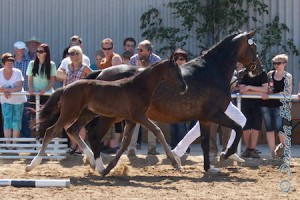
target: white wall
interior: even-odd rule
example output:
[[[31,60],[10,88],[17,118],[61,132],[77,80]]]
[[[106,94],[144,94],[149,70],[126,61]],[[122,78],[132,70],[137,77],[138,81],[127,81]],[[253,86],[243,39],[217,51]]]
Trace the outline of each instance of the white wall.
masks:
[[[108,37],[112,38],[115,44],[115,51],[122,54],[122,42],[124,38],[130,36],[135,38],[138,42],[146,38],[142,38],[140,28],[140,16],[152,6],[159,9],[165,24],[173,26],[177,22],[172,19],[170,11],[162,5],[170,0],[0,0],[0,54],[9,51],[13,51],[13,43],[18,40],[25,41],[33,36],[50,45],[53,60],[58,64],[61,60],[63,50],[68,44],[70,37],[75,34],[82,36],[84,44],[84,53],[88,55],[93,62],[95,50],[100,49],[100,43],[102,39]],[[278,14],[283,23],[287,24],[291,30],[290,35],[284,34],[286,38],[293,38],[298,49],[300,49],[300,44],[299,15],[300,5],[299,0],[264,0],[264,3],[269,5],[270,14],[261,18],[265,23],[269,23]],[[294,75],[296,89],[299,79],[299,57],[294,57],[290,55],[290,60],[288,64],[288,71]],[[196,48],[197,43],[191,38],[190,41],[189,50],[195,54],[198,54],[200,50]],[[154,50],[161,45],[153,41],[154,46]],[[256,24],[249,24],[248,28],[254,28]]]

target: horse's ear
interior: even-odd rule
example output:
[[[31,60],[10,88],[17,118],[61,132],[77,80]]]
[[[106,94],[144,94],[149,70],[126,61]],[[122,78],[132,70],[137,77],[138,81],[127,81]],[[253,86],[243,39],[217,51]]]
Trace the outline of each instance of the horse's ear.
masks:
[[[169,58],[169,61],[173,61],[174,59],[174,51]]]
[[[256,32],[256,29],[253,29],[253,30],[247,33],[248,37],[248,38],[252,38]]]

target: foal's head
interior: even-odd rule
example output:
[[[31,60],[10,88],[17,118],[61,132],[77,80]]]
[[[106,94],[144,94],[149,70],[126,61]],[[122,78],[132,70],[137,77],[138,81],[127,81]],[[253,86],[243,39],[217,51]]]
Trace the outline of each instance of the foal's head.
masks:
[[[177,64],[174,58],[174,53],[172,53],[172,54],[167,60],[163,61],[164,68],[165,67],[167,67],[167,71],[164,73],[163,78],[165,81],[172,85],[175,85],[180,91],[182,95],[187,90],[187,86],[186,83],[183,78],[182,75],[180,68]]]

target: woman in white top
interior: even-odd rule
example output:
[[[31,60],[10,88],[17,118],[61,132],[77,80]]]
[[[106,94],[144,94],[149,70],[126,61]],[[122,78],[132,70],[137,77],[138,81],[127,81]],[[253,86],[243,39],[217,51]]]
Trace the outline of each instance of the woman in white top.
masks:
[[[7,138],[19,138],[20,134],[24,104],[27,100],[25,95],[11,95],[12,92],[17,92],[24,91],[23,87],[22,87],[24,79],[20,70],[14,67],[14,58],[11,53],[6,53],[2,55],[2,60],[3,68],[0,69],[0,90],[1,94],[0,98],[2,106],[2,112],[4,120],[4,136]],[[11,143],[10,141],[6,143]]]

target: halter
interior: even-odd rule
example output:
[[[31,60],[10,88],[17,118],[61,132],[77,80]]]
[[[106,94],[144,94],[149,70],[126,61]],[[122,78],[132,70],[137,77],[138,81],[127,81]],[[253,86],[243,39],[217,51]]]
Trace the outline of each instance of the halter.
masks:
[[[236,82],[241,79],[245,75],[249,72],[251,72],[255,70],[257,66],[256,67],[255,58],[258,56],[255,56],[252,62],[247,65],[244,67],[245,69],[239,73],[236,75],[238,75],[236,80],[231,83],[230,85],[234,84]],[[249,46],[250,46],[252,55],[256,54],[254,53],[252,48],[254,44],[254,42],[253,38],[249,38],[249,36],[247,41]]]

